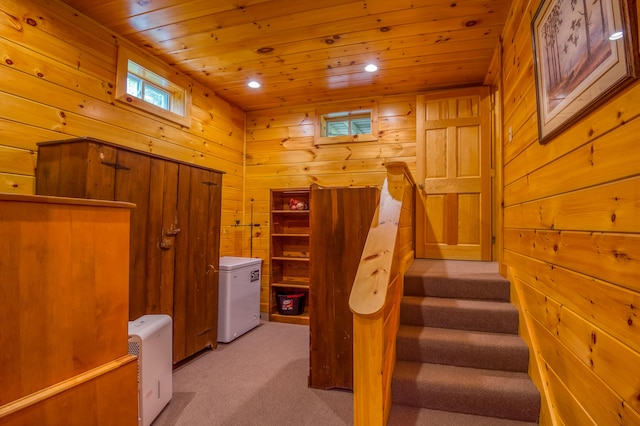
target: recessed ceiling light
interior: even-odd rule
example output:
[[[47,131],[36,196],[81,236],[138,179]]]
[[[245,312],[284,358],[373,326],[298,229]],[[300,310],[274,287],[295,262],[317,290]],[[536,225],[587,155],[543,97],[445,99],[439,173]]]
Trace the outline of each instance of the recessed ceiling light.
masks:
[[[246,84],[251,88],[257,88],[261,87],[261,84],[258,82],[254,80],[250,81]]]
[[[365,68],[366,71],[369,72],[373,72],[377,71],[378,67],[374,64],[368,64]]]
[[[609,37],[609,40],[613,41],[616,40],[620,39],[623,37],[623,33],[620,31],[612,33]]]

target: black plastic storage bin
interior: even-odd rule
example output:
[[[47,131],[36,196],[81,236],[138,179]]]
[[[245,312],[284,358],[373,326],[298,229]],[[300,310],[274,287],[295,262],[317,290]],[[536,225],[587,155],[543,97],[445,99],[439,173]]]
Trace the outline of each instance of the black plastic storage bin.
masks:
[[[277,294],[278,304],[278,310],[281,315],[299,315],[303,313],[304,309],[304,301],[305,293],[283,293],[281,294]]]

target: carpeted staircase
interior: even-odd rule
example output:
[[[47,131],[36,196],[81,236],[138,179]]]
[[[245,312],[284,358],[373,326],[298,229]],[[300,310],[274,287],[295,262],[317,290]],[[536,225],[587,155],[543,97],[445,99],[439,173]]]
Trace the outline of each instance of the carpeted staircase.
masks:
[[[392,381],[393,402],[388,425],[483,426],[534,425],[538,422],[540,407],[540,395],[527,373],[529,355],[528,348],[518,334],[518,311],[509,301],[509,282],[499,275],[495,262],[445,261],[416,259],[405,275],[404,292],[400,314],[400,327],[397,339],[397,361]]]

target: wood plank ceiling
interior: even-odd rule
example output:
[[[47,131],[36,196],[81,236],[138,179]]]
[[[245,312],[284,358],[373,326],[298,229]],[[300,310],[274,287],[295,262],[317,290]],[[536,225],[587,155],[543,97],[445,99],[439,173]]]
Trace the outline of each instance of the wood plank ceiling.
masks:
[[[223,98],[248,111],[283,106],[292,107],[297,105],[394,94],[418,92],[438,88],[482,84],[512,0],[139,0],[62,0],[66,3],[190,76]],[[369,62],[378,65],[377,72],[369,73],[363,69]],[[258,90],[247,87],[249,80],[258,80],[262,85]]]

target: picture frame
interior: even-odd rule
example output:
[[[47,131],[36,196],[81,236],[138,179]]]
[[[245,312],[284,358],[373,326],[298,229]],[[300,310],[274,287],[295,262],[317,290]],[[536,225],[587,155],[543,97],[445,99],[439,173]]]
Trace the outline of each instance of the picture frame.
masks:
[[[542,0],[531,22],[538,122],[539,143],[545,144],[637,78],[639,66],[638,49],[638,31],[636,19],[635,0]]]

